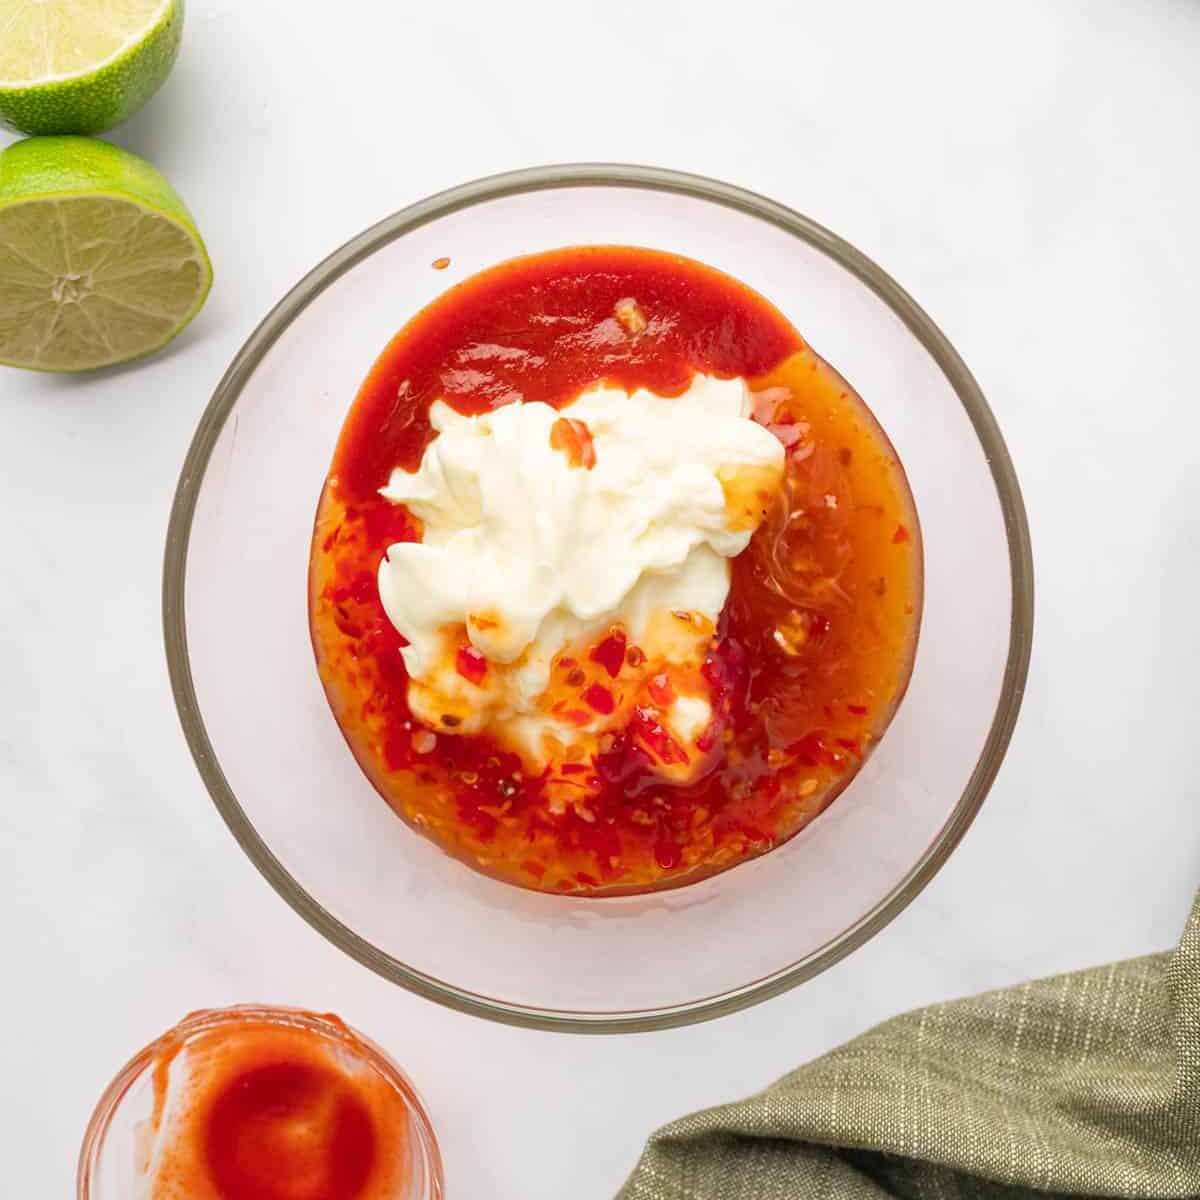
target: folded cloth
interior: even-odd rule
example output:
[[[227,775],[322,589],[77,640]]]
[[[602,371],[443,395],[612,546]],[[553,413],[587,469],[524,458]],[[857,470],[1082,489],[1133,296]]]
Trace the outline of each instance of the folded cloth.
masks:
[[[925,1200],[1004,1200],[1040,1196],[1200,1198],[1200,894],[1176,950],[941,1004],[900,1016],[786,1076],[753,1098],[684,1117],[654,1134],[619,1200]]]

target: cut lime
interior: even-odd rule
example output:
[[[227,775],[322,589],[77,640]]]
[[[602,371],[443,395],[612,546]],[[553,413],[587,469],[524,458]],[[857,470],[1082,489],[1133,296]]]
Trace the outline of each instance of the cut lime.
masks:
[[[21,132],[33,134],[98,133],[129,118],[156,92],[168,75],[179,51],[183,20],[183,0],[0,0],[0,121]]]
[[[30,138],[0,153],[0,364],[51,371],[74,371],[109,365],[154,352],[176,335],[200,311],[213,275],[205,247],[183,202],[157,170],[138,157],[110,144],[83,137]]]

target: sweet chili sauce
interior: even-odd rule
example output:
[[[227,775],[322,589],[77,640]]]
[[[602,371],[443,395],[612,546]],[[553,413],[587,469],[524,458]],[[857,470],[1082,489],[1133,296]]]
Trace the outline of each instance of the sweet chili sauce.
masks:
[[[409,322],[378,358],[350,410],[319,505],[310,570],[310,621],[320,673],[335,715],[363,770],[392,807],[410,824],[471,865],[513,883],[557,893],[616,894],[686,883],[768,850],[803,827],[844,787],[882,734],[908,682],[920,620],[921,541],[908,487],[893,449],[863,402],[766,300],[722,272],[660,251],[586,246],[506,262],[455,286]],[[698,373],[746,378],[755,394],[755,415],[786,447],[785,483],[745,551],[733,561],[730,592],[701,671],[713,697],[714,719],[697,743],[711,760],[700,778],[673,784],[646,756],[669,766],[679,748],[646,708],[577,769],[589,798],[584,812],[547,805],[546,780],[485,735],[432,734],[408,710],[401,638],[382,611],[375,578],[388,545],[421,537],[419,521],[377,494],[394,468],[415,469],[432,436],[427,409],[439,397],[467,415],[530,400],[561,407],[597,382],[677,396]],[[579,713],[604,712],[640,649],[617,627],[581,660],[557,661],[552,686],[576,689]],[[460,656],[460,674],[487,669]]]
[[[149,1178],[148,1200],[392,1200],[405,1192],[410,1166],[409,1114],[403,1094],[391,1079],[371,1065],[376,1053],[335,1017],[301,1014],[258,1016],[228,1009],[225,1013],[195,1015],[159,1044],[153,1067],[154,1107],[146,1142],[154,1148],[142,1170]]]

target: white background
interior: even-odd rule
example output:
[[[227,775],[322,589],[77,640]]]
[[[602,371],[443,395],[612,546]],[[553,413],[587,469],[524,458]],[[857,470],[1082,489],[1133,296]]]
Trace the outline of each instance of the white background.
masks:
[[[1167,945],[1175,939],[1200,870],[1196,787],[1200,463],[1200,5],[1189,0],[848,3],[664,0],[544,3],[191,0],[181,62],[151,106],[112,136],[162,167],[195,212],[218,273],[206,311],[168,353],[137,367],[71,380],[0,370],[0,937],[0,1138],[11,1195],[67,1196],[79,1139],[94,1100],[125,1057],[191,1008],[257,999],[337,1011],[391,1049],[425,1093],[443,1146],[450,1195],[525,1200],[610,1196],[654,1127],[694,1107],[735,1098],[904,1007]],[[316,261],[367,224],[435,190],[500,169],[583,158],[644,162],[714,175],[765,193],[827,224],[880,262],[928,308],[975,371],[1004,429],[1025,490],[1034,540],[1039,607],[1034,661],[1022,719],[996,788],[963,844],[924,894],[877,939],[814,982],[751,1011],[697,1028],[603,1040],[516,1031],[445,1011],[370,975],[302,924],[256,873],[222,825],[189,760],[168,692],[160,635],[160,564],[168,507],[192,429],[226,363],[269,306]]]

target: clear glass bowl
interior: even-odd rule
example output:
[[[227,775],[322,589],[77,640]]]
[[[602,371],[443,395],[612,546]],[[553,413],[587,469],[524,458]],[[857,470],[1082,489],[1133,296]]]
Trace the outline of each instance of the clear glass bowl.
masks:
[[[289,1008],[248,1005],[193,1013],[135,1055],[115,1077],[98,1102],[84,1136],[77,1174],[77,1200],[128,1200],[149,1195],[150,1181],[143,1168],[152,1157],[157,1067],[169,1072],[159,1080],[174,1095],[174,1069],[169,1064],[185,1062],[187,1047],[224,1026],[233,1027],[254,1023],[300,1029],[328,1042],[340,1057],[375,1072],[400,1098],[408,1117],[407,1142],[411,1157],[408,1186],[395,1200],[444,1200],[444,1184],[440,1154],[430,1121],[410,1079],[381,1049],[364,1036],[328,1019]]]
[[[289,292],[252,335],[221,381],[195,435],[175,497],[165,554],[164,621],[171,680],[183,727],[202,777],[238,842],[281,895],[330,940],[384,977],[455,1008],[516,1025],[618,1033],[682,1024],[733,1011],[808,979],[863,943],[912,900],[963,836],[996,774],[1017,716],[1032,643],[1032,570],[1027,526],[1016,477],[996,423],[966,366],[926,314],[882,269],[832,233],[778,204],[722,183],[649,168],[585,165],[541,168],[486,179],[440,194],[386,219],[335,252]],[[822,816],[780,849],[704,882],[651,896],[591,899],[529,893],[472,872],[405,827],[363,777],[331,714],[315,671],[307,624],[305,571],[316,502],[347,407],[381,348],[414,313],[457,280],[518,254],[585,243],[624,243],[673,251],[723,269],[767,296],[859,391],[895,444],[911,484],[924,535],[926,607],[910,689],[886,736],[852,784]]]

